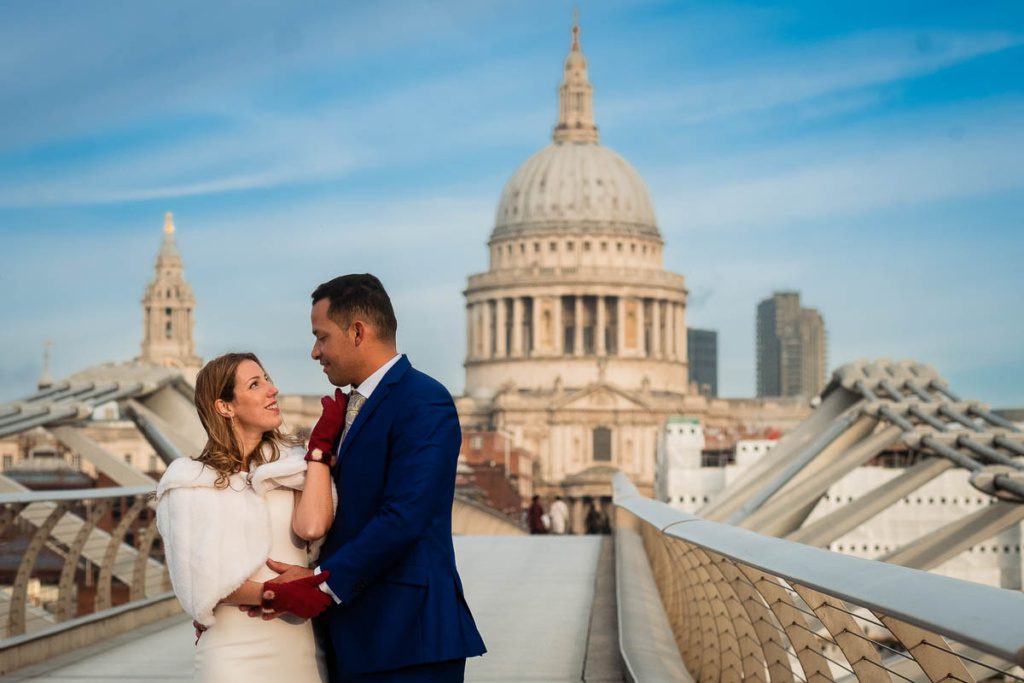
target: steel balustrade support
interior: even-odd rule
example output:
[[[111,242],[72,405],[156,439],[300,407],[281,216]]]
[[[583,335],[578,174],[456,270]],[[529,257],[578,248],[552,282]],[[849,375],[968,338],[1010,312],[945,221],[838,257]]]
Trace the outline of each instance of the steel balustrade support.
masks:
[[[994,463],[1003,465],[1020,470],[1024,470],[1024,464],[1002,454],[997,451],[966,436],[959,436],[956,440],[957,445],[968,449],[981,456],[987,460]]]
[[[997,445],[1013,452],[1020,456],[1024,456],[1024,443],[1017,442],[1007,438],[1005,436],[997,434],[993,438],[993,444]]]
[[[138,600],[146,597],[146,589],[147,581],[146,572],[149,558],[152,547],[159,535],[156,524],[156,516],[153,515],[148,525],[140,531],[140,535],[137,553],[133,566],[130,594],[130,600]],[[171,587],[168,570],[164,566],[162,588],[168,591]]]
[[[86,404],[62,404],[58,406],[53,406],[49,409],[35,414],[24,420],[8,421],[8,423],[0,426],[0,437],[4,437],[29,430],[31,428],[58,421],[84,419],[90,415],[92,411]]]
[[[65,380],[53,385],[53,386],[43,389],[32,395],[24,399],[23,402],[30,403],[46,399],[50,399],[54,396],[63,392],[65,392],[70,388],[71,384]]]
[[[99,573],[95,606],[96,611],[108,609],[112,606],[112,591],[113,569],[118,549],[124,541],[127,532],[143,510],[147,505],[147,495],[136,496],[130,508],[123,513],[120,521],[115,529],[111,534]]]
[[[878,408],[878,413],[897,426],[905,432],[910,433],[914,432],[915,428],[913,424],[902,416],[898,414],[887,405],[881,404]]]
[[[923,401],[927,403],[933,403],[935,398],[926,391],[915,382],[908,380],[904,384],[909,390]]]
[[[49,537],[50,533],[70,507],[71,503],[67,501],[62,501],[53,508],[45,520],[36,530],[20,562],[11,592],[10,601],[10,611],[8,616],[7,637],[19,635],[25,633],[26,621],[27,592],[29,579],[37,558]]]
[[[882,379],[879,383],[882,388],[887,392],[894,401],[898,402],[904,399],[903,393],[888,379]]]
[[[958,466],[972,472],[979,470],[983,467],[982,464],[963,454],[951,447],[944,444],[929,436],[923,436],[920,440],[921,445],[948,459]]]
[[[49,412],[48,408],[44,407],[31,405],[25,402],[17,402],[5,407],[0,414],[0,430],[12,423],[20,421],[29,418],[34,418]]]
[[[952,462],[938,457],[930,457],[914,464],[897,477],[860,496],[851,502],[786,536],[787,540],[814,546],[824,547],[878,514],[897,501],[954,466]]]
[[[178,448],[188,457],[193,457],[199,453],[207,441],[207,437],[196,412],[194,397],[194,388],[182,380],[175,380],[150,394],[139,398],[142,404],[165,425],[167,434],[180,436],[183,443],[177,443]]]
[[[869,402],[875,402],[879,400],[877,394],[870,388],[867,385],[864,381],[858,380],[854,385],[855,389]]]
[[[145,486],[156,487],[153,479],[105,448],[87,435],[81,428],[68,425],[49,427],[48,430],[56,439],[94,465],[98,471],[106,475],[114,482],[122,486]]]
[[[911,405],[908,409],[908,412],[940,432],[948,430],[948,424],[939,419],[929,412],[915,405]]]
[[[151,414],[140,404],[134,401],[127,401],[124,405],[125,412],[165,464],[169,465],[174,460],[184,456],[183,451],[176,445],[172,439],[164,434]]]
[[[723,489],[714,495],[709,503],[699,510],[703,518],[723,521],[733,514],[785,465],[801,455],[815,439],[832,424],[846,414],[859,409],[863,402],[861,395],[844,387],[839,387],[827,393],[822,402],[809,417],[780,439],[771,452],[771,458],[760,458]]]
[[[946,397],[949,401],[956,402],[960,402],[960,397],[949,389],[948,385],[941,381],[933,379],[929,382],[928,387]]]
[[[121,391],[118,383],[105,383],[98,385],[92,385],[87,391],[79,391],[72,394],[76,402],[84,402],[88,401],[95,405],[102,404],[114,399]],[[66,397],[55,397],[51,400],[61,400]]]
[[[983,469],[982,465],[967,456],[929,436],[921,437],[921,444],[952,461],[973,473],[977,473]],[[1017,480],[1005,475],[996,475],[991,482],[996,489],[1002,489],[1015,495],[1019,501],[1024,501],[1024,482]],[[973,476],[969,481],[974,484]]]
[[[935,567],[967,550],[974,545],[988,540],[1004,529],[1024,520],[1024,504],[1001,502],[989,505],[948,523],[875,559],[907,567],[925,570]]]
[[[793,486],[752,514],[740,525],[758,532],[780,536],[793,532],[807,516],[794,516],[794,511],[799,512],[814,505],[835,482],[899,440],[902,433],[898,427],[890,425],[856,442],[825,467]],[[878,423],[871,420],[871,426]]]
[[[1021,431],[1013,422],[978,405],[973,405],[968,408],[968,413],[981,418],[993,425],[1009,430],[1013,432],[1020,433]]]
[[[843,555],[781,539],[761,535],[725,524],[697,519],[642,497],[624,474],[618,473],[613,480],[615,504],[634,514],[644,523],[653,523],[644,512],[657,512],[653,516],[665,535],[733,560],[748,574],[764,573],[910,624],[1015,663],[1024,665],[1024,630],[1020,626],[1020,615],[1024,613],[1024,594],[870,560]],[[670,522],[673,514],[679,523]]]
[[[59,581],[57,621],[66,621],[76,616],[77,609],[73,607],[75,588],[75,577],[85,544],[100,520],[111,508],[111,499],[101,499],[93,504],[88,498],[85,502],[87,511],[84,524],[80,527],[65,557]],[[86,571],[90,571],[87,565]]]
[[[786,485],[809,463],[860,419],[860,410],[850,410],[833,421],[828,428],[803,449],[796,457],[787,463],[736,511],[725,520],[727,524],[739,524]]]
[[[95,392],[96,386],[94,382],[77,382],[73,383],[69,383],[64,389],[49,396],[47,402],[59,402],[74,398],[76,399],[82,396]]]
[[[11,416],[19,414],[22,410],[21,405],[26,402],[21,402],[21,404],[17,403],[0,406],[0,424],[2,424],[5,420]]]
[[[942,404],[937,409],[938,412],[955,421],[975,432],[985,432],[984,427],[978,425],[976,421],[964,413],[959,411],[947,404]]]

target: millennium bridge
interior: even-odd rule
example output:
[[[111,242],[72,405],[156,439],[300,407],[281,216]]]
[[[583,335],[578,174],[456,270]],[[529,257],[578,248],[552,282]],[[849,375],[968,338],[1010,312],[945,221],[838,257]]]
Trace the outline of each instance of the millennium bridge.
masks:
[[[813,414],[693,516],[641,495],[623,473],[615,476],[611,536],[528,536],[516,523],[470,499],[456,498],[453,514],[456,548],[467,596],[491,652],[467,663],[469,681],[949,681],[1024,680],[1024,596],[1018,591],[959,580],[927,571],[973,546],[1019,525],[1024,516],[1024,433],[979,402],[960,399],[932,369],[914,362],[851,363],[837,370]],[[14,562],[0,587],[0,681],[192,680],[193,628],[171,593],[153,513],[154,481],[89,437],[82,425],[97,407],[114,400],[165,463],[198,452],[201,443],[189,386],[172,370],[116,366],[83,374],[0,409],[0,438],[41,428],[91,463],[112,487],[36,492],[0,475],[0,543]],[[873,560],[826,550],[826,546],[954,467],[965,470],[970,482],[990,503]],[[898,475],[821,517],[809,520],[810,512],[836,481],[898,442],[923,455]]]

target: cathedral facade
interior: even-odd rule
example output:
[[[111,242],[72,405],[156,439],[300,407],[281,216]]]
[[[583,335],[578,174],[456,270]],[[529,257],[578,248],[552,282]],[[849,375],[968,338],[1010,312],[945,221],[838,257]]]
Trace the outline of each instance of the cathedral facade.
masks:
[[[668,415],[705,413],[707,400],[689,392],[685,324],[687,292],[683,275],[664,270],[663,243],[648,190],[636,170],[617,153],[601,144],[593,113],[593,92],[579,38],[579,27],[575,26],[559,92],[559,116],[549,144],[525,161],[509,180],[501,195],[489,243],[489,270],[470,276],[466,290],[467,342],[465,395],[457,401],[464,429],[491,429],[508,434],[516,445],[535,453],[534,491],[545,496],[562,495],[578,501],[587,496],[609,496],[611,474],[624,470],[643,491],[652,492],[656,439]]]

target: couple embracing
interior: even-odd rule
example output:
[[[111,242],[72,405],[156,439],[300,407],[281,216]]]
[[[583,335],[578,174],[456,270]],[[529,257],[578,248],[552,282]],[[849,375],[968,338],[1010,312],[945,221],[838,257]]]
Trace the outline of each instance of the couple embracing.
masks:
[[[252,353],[230,353],[208,362],[196,379],[196,407],[209,439],[199,457],[174,460],[157,486],[157,517],[174,591],[197,626],[196,679],[215,682],[462,681],[466,658],[486,652],[463,594],[451,538],[451,511],[461,434],[453,399],[441,384],[415,369],[396,349],[396,320],[389,297],[376,277],[365,274],[342,276],[318,286],[312,295],[313,354],[334,387],[352,386],[352,391],[322,398],[323,412],[305,445],[279,431],[282,422],[275,385]]]

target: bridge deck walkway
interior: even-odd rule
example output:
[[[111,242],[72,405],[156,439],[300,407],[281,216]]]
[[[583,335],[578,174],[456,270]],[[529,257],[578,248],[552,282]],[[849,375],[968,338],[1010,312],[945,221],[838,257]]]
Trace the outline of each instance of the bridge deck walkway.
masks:
[[[467,680],[476,681],[617,681],[623,680],[617,659],[608,646],[615,642],[614,609],[608,609],[608,591],[614,592],[614,583],[607,574],[613,571],[608,537],[586,536],[549,537],[465,536],[456,538],[456,552],[468,600],[490,653],[467,662]],[[83,683],[107,681],[192,681],[192,639],[190,622],[184,617],[176,617],[87,649],[73,653],[0,679],[5,682],[30,681],[53,683]],[[599,586],[600,599],[595,600],[595,586]]]

